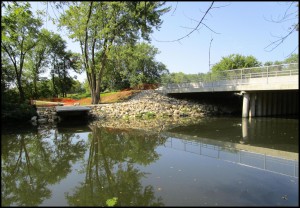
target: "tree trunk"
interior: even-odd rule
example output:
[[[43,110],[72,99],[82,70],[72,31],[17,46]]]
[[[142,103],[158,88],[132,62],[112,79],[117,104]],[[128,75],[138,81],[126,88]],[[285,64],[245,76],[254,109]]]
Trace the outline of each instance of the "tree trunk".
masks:
[[[33,96],[35,100],[36,98],[37,100],[38,96],[37,82],[37,80],[36,75],[33,80],[34,90]]]
[[[20,97],[20,101],[22,104],[25,100],[25,96],[21,83],[21,77],[17,76],[17,87],[19,91]]]

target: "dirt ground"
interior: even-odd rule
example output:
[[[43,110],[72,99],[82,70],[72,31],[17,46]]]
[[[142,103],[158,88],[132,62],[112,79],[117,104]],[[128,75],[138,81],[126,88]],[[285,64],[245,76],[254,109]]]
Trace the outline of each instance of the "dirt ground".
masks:
[[[141,90],[126,90],[128,91],[123,91],[117,92],[111,95],[107,95],[99,98],[101,98],[101,103],[110,103],[117,102],[125,100],[129,98],[134,94],[140,91]],[[74,103],[78,103],[81,105],[90,105],[92,100],[89,96],[89,98],[85,98],[78,100],[70,99],[65,101],[64,98],[61,102],[65,103],[64,104],[64,106],[74,105]]]
[[[151,84],[144,84],[140,85],[136,86],[138,87],[125,89],[124,90],[108,95],[102,96],[100,97],[101,101],[101,103],[110,103],[123,101],[128,99],[133,95],[144,90],[150,89],[154,89],[158,86],[157,85]],[[85,98],[77,100],[76,99],[68,98],[60,98],[46,99],[42,99],[40,100],[51,102],[56,102],[63,103],[64,106],[72,106],[77,103],[79,103],[79,105],[90,105],[92,100],[89,96],[89,98]],[[47,106],[52,105],[48,103]],[[53,103],[53,105],[57,105],[55,104]]]

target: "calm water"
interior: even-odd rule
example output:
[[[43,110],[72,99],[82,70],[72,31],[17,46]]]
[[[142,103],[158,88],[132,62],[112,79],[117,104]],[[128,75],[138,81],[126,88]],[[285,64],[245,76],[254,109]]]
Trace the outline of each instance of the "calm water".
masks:
[[[298,159],[299,145],[298,119],[260,118],[248,120],[237,118],[211,118],[202,120],[196,124],[165,130],[159,133],[140,130],[126,130],[98,127],[87,125],[72,127],[59,126],[52,129],[22,128],[6,129],[2,131],[1,146],[1,206],[107,206],[107,200],[117,196],[116,206],[298,206],[299,202],[299,168]]]

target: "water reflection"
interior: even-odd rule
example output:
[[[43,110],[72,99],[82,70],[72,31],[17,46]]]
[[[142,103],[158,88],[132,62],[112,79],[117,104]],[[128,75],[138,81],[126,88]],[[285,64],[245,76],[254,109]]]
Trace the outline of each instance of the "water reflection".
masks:
[[[135,166],[138,164],[145,166],[157,160],[159,156],[155,150],[156,147],[164,143],[166,138],[154,135],[148,135],[143,132],[136,132],[107,129],[94,126],[90,126],[92,133],[89,134],[89,154],[84,166],[85,178],[83,182],[75,188],[72,194],[67,192],[66,197],[70,206],[106,206],[106,200],[117,196],[117,206],[160,206],[164,205],[161,198],[155,198],[153,187],[149,185],[143,188],[140,181],[147,173],[141,171]]]
[[[199,206],[204,205],[212,206],[219,205],[223,206],[258,205],[294,205],[298,203],[298,161],[294,161],[298,154],[298,121],[256,119],[248,120],[237,118],[201,119],[198,124],[176,127],[159,133],[151,131],[109,128],[93,125],[61,126],[23,131],[15,130],[8,133],[2,133],[1,145],[2,179],[2,206],[107,206],[107,200],[117,197],[117,206]],[[277,156],[269,156],[276,152]]]
[[[86,148],[83,141],[74,139],[74,134],[59,134],[55,131],[45,130],[23,134],[18,134],[2,135],[1,144],[1,183],[2,191],[1,202],[2,206],[9,206],[13,205],[22,206],[36,206],[40,204],[46,199],[51,197],[51,192],[48,186],[57,183],[66,177],[70,173],[71,169],[70,161],[76,161],[83,156]]]
[[[117,206],[163,206],[161,197],[155,198],[153,187],[150,185],[143,187],[140,180],[148,174],[139,170],[136,165],[146,166],[159,159],[159,155],[155,150],[156,147],[165,143],[166,138],[154,133],[146,133],[143,131],[130,131],[105,128],[94,126],[78,126],[75,128],[68,128],[61,126],[58,128],[49,130],[45,129],[32,132],[24,132],[21,134],[6,134],[1,141],[2,155],[2,206],[37,206],[43,204],[43,201],[51,198],[52,192],[50,185],[57,184],[69,175],[75,174],[71,164],[80,161],[82,169],[78,171],[85,174],[84,180],[73,189],[65,192],[66,205],[75,206],[106,206],[106,200],[114,197],[118,197]],[[74,132],[85,132],[88,136],[86,141]]]
[[[265,118],[254,118],[250,119],[246,118],[207,118],[201,120],[196,124],[180,127],[178,127],[168,130],[170,132],[187,135],[227,142],[238,143],[252,146],[261,147],[297,153],[299,152],[299,146],[298,119],[287,119]]]
[[[169,137],[165,144],[166,147],[177,150],[195,154],[202,156],[209,157],[233,163],[240,165],[245,165],[249,167],[263,170],[273,172],[279,174],[290,176],[298,178],[299,174],[298,169],[299,164],[297,160],[298,156],[297,154],[291,154],[287,153],[284,155],[290,159],[271,156],[265,154],[261,154],[253,152],[242,150],[233,145],[228,146],[222,142],[217,142],[213,140],[202,138],[198,138],[180,135],[180,139],[178,135],[170,133],[165,133],[163,134]],[[251,150],[257,150],[256,148]]]

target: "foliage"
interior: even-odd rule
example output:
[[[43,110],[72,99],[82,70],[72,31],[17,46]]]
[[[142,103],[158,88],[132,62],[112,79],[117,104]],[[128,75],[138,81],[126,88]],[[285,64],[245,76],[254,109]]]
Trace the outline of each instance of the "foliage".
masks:
[[[42,29],[40,33],[38,35],[38,41],[37,45],[33,49],[28,52],[28,57],[29,58],[25,59],[24,67],[26,70],[25,75],[27,79],[26,78],[27,82],[28,80],[32,82],[33,84],[33,93],[31,97],[36,98],[40,97],[39,96],[38,88],[37,86],[40,79],[40,74],[45,72],[45,67],[47,67],[48,63],[47,55],[49,54],[49,48],[48,46],[50,38],[50,33],[47,29]]]
[[[69,94],[74,93],[72,94],[76,93],[80,94],[85,93],[85,89],[84,88],[83,83],[80,82],[80,81],[72,79],[72,85],[69,91],[68,92]]]
[[[118,198],[116,197],[112,197],[114,198],[108,199],[106,201],[106,205],[110,207],[111,207],[116,205],[117,201]]]
[[[117,46],[112,47],[108,57],[107,71],[103,78],[103,89],[109,89],[109,91],[122,89],[131,87],[132,88],[136,86],[140,85],[144,83],[151,84],[155,84],[160,83],[161,75],[168,73],[165,65],[155,60],[155,57],[158,53],[158,49],[148,44],[143,42],[144,43],[139,43],[133,46],[129,45]]]
[[[64,14],[60,17],[60,26],[65,26],[69,32],[69,37],[79,42],[82,52],[81,57],[84,68],[86,72],[92,98],[92,103],[95,104],[100,101],[100,97],[101,83],[107,67],[109,52],[113,46],[120,45],[128,43],[133,44],[141,37],[149,41],[149,35],[152,31],[152,27],[158,28],[162,22],[160,16],[169,10],[169,8],[158,9],[165,3],[157,2],[136,2],[74,2]]]
[[[41,73],[45,73],[47,68],[51,68],[50,63],[56,70],[60,60],[70,60],[70,68],[78,71],[78,55],[65,51],[66,45],[60,36],[44,29],[40,30],[42,23],[41,19],[35,18],[31,10],[29,2],[7,2],[9,3],[0,5],[5,8],[4,13],[1,19],[2,36],[1,47],[1,97],[2,111],[1,118],[8,120],[29,120],[32,115],[34,115],[34,111],[31,106],[27,105],[26,100],[34,98],[45,97],[49,97],[53,95],[53,91],[65,95],[67,91],[71,90],[73,84],[73,80],[68,74],[65,67],[60,70],[55,71],[51,83],[47,78],[41,77]],[[55,62],[49,58],[56,56]]]
[[[222,59],[212,67],[212,72],[225,71],[225,70],[238,69],[244,68],[257,67],[261,66],[261,63],[253,56],[245,56],[238,54],[232,54],[226,57],[222,57]]]
[[[182,72],[176,72],[178,73],[163,74],[161,78],[161,82],[162,84],[173,83],[178,83],[191,82],[195,82],[204,81],[209,78],[209,74],[200,73],[198,74],[185,74]]]
[[[298,63],[299,61],[299,59],[298,54],[291,54],[290,57],[286,58],[284,61],[284,63]]]
[[[32,105],[28,104],[10,103],[5,102],[5,103],[2,104],[1,113],[1,122],[4,123],[16,121],[30,121],[30,120],[32,117],[37,115],[36,112],[35,108]]]
[[[38,41],[39,28],[41,27],[42,23],[40,19],[34,18],[32,13],[30,10],[30,5],[27,1],[27,3],[13,3],[8,5],[5,11],[5,15],[2,16],[1,20],[1,24],[2,34],[1,49],[8,55],[10,63],[13,67],[14,71],[13,72],[16,79],[16,84],[20,94],[20,100],[24,102],[25,97],[22,85],[23,77],[23,69],[25,57],[28,55],[29,51],[33,49],[37,45]]]
[[[279,60],[272,62],[273,61],[268,61],[264,63],[264,66],[277,65],[283,64],[294,63],[298,63],[299,61],[298,54],[292,54],[284,60],[282,61],[277,61]]]

